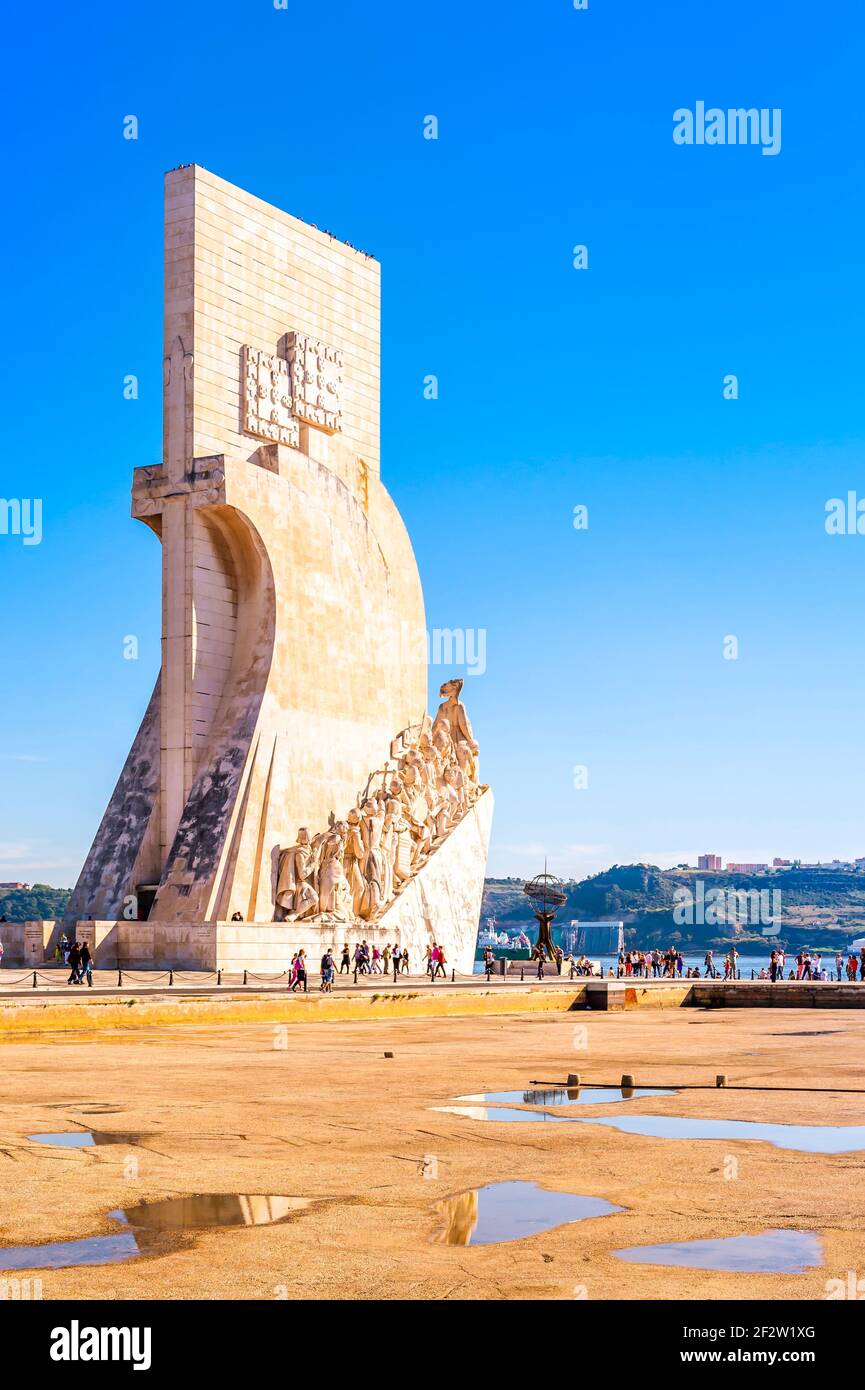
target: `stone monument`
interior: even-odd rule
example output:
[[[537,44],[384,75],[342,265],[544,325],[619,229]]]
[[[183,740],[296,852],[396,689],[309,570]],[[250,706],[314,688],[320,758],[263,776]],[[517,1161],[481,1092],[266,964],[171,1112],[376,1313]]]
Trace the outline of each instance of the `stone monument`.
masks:
[[[397,940],[419,954],[431,938],[441,940],[458,969],[472,967],[492,809],[492,793],[478,781],[478,750],[456,680],[445,682],[436,718],[426,715],[427,668],[423,597],[415,559],[404,525],[379,476],[379,265],[364,253],[266,204],[195,165],[166,175],[163,462],[134,470],[131,514],[153,530],[162,545],[162,665],[155,689],[70,901],[65,926],[86,919],[96,923],[97,963],[282,967],[299,944],[310,954],[337,940]]]

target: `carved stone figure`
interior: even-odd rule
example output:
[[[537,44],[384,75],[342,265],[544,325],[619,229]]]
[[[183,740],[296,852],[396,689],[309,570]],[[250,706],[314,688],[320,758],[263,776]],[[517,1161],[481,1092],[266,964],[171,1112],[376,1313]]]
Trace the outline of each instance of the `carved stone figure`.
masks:
[[[442,683],[439,694],[445,697],[436,714],[434,727],[446,726],[455,747],[461,767],[469,751],[476,760],[479,751],[465,707],[459,698],[463,684],[462,678],[455,678]],[[461,742],[467,744],[467,750],[462,750],[462,758],[460,747]]]
[[[318,879],[318,912],[342,916],[345,910],[346,902],[350,894],[344,871],[343,858],[348,827],[346,822],[337,821],[322,843]]]
[[[412,839],[409,825],[403,813],[402,803],[398,799],[390,798],[387,803],[387,845],[392,884],[391,897],[398,887],[410,878],[412,870]]]
[[[369,799],[364,803],[361,830],[365,852],[363,865],[364,891],[359,915],[366,920],[373,920],[385,901],[386,867],[382,841],[384,825],[384,816],[375,800]]]
[[[283,910],[286,918],[296,919],[310,915],[318,909],[318,894],[315,882],[315,853],[307,827],[301,827],[298,832],[298,843],[280,854],[276,902]]]
[[[364,893],[365,885],[362,869],[365,853],[360,827],[360,814],[355,807],[348,812],[344,861],[344,871],[351,899],[353,916],[359,916]]]

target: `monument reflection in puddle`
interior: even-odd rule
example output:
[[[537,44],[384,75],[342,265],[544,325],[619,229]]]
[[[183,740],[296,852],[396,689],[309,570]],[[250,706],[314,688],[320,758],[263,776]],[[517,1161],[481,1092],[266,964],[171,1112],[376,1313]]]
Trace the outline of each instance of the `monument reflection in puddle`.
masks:
[[[443,1228],[433,1238],[436,1242],[460,1246],[493,1244],[511,1242],[587,1218],[613,1214],[625,1210],[600,1198],[543,1189],[536,1182],[513,1181],[496,1183],[462,1193],[437,1204],[436,1209],[444,1219]]]
[[[126,1210],[118,1209],[109,1213],[109,1219],[130,1228],[118,1233],[37,1245],[0,1248],[0,1270],[12,1271],[119,1263],[147,1254],[161,1253],[155,1233],[163,1231],[183,1231],[213,1227],[231,1227],[278,1224],[310,1205],[311,1199],[286,1196],[231,1194],[204,1194],[145,1203]]]
[[[804,1273],[807,1269],[821,1267],[823,1260],[820,1240],[816,1233],[790,1230],[769,1230],[761,1234],[635,1247],[614,1251],[615,1257],[625,1262],[727,1272],[789,1274]]]
[[[667,1089],[629,1088],[607,1088],[603,1087],[583,1088],[574,1087],[530,1090],[511,1090],[464,1095],[456,1097],[456,1103],[511,1104],[522,1104],[534,1106],[560,1106],[606,1104],[647,1097],[675,1095],[676,1091]]]

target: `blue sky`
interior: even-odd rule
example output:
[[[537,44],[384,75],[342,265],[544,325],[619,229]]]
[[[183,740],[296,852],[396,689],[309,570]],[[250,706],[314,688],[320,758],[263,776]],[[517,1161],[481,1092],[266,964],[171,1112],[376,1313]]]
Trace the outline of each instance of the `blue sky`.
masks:
[[[854,489],[864,497],[861,78],[865,21],[850,4],[738,0],[712,7],[676,0],[666,3],[479,0],[422,5],[301,0],[158,4],[18,7],[6,22],[12,62],[0,98],[7,147],[2,380],[8,393],[0,496],[43,499],[42,544],[0,534],[5,668],[0,686],[0,877],[72,884],[133,736],[159,666],[159,555],[154,536],[128,516],[132,468],[161,457],[162,171],[193,161],[373,253],[383,264],[383,477],[409,525],[424,583],[429,627],[484,630],[487,667],[464,690],[497,804],[490,872],[524,874],[542,867],[579,876],[613,862],[674,863],[710,849],[732,860],[865,854],[862,597],[865,536],[827,536],[825,503]],[[676,146],[672,112],[696,105],[781,109],[782,150],[772,158],[752,146]],[[122,399],[125,374],[140,376],[139,400]],[[139,636],[139,661],[123,660],[124,635]],[[124,115],[139,117],[140,139],[122,139]],[[573,269],[574,245],[589,247],[589,270]],[[427,114],[439,117],[439,140],[422,139]],[[423,399],[426,375],[439,377],[439,399]],[[739,399],[724,400],[723,379],[738,376]],[[724,659],[724,637],[738,637],[738,660]],[[589,507],[588,529],[572,526],[578,504]],[[587,768],[588,786],[574,789],[576,765]],[[431,702],[446,671],[431,670]]]

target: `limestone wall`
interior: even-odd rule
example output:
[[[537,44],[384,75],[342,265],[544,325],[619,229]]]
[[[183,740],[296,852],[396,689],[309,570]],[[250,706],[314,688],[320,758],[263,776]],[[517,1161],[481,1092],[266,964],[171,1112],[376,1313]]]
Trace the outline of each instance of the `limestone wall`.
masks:
[[[344,359],[343,434],[353,452],[361,456],[375,475],[379,471],[380,265],[374,259],[195,165],[166,174],[166,355],[178,334],[188,347],[194,339],[195,368],[194,413],[188,452],[194,458],[223,452],[248,459],[257,444],[240,429],[240,352],[245,343],[275,353],[285,332],[298,329],[341,350]]]

